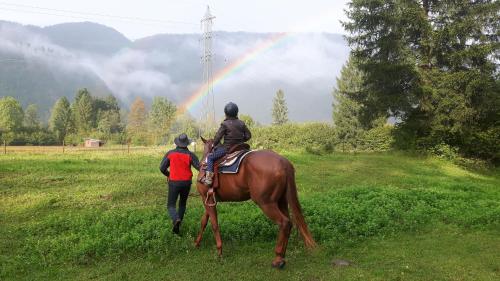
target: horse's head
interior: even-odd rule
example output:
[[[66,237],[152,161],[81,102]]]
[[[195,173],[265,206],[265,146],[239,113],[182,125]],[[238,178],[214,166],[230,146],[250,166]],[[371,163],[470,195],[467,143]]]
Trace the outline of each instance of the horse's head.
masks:
[[[213,148],[214,143],[212,139],[207,140],[202,137],[201,136],[201,140],[202,140],[204,144],[203,159],[205,159],[209,152],[211,152]]]

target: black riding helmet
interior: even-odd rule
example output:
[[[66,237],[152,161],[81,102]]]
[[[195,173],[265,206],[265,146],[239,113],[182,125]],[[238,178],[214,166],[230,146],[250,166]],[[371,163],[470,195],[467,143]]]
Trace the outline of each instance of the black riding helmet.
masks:
[[[238,113],[238,107],[235,103],[231,102],[229,102],[224,108],[224,112],[227,117],[237,117]]]

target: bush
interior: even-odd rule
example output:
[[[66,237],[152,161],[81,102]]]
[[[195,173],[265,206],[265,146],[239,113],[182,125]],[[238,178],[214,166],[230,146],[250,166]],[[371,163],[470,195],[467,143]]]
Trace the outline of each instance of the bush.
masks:
[[[11,145],[54,145],[58,144],[56,137],[53,133],[46,128],[26,129],[26,128],[21,131],[12,134],[13,138],[10,142]]]
[[[367,131],[363,135],[362,142],[361,140],[360,150],[365,151],[386,151],[391,149],[393,145],[394,141],[392,134],[393,126],[389,125],[381,125],[383,126],[378,126]]]
[[[442,143],[435,146],[430,149],[430,152],[440,158],[446,159],[449,160],[454,160],[459,157],[458,153],[458,149],[447,144]]]
[[[331,152],[333,149],[333,143],[335,143],[335,133],[332,125],[324,123],[306,123],[302,124],[291,123],[283,125],[254,128],[252,131],[252,138],[250,142],[251,146],[256,148],[277,149],[295,149],[300,148],[304,149],[321,150],[327,152]]]

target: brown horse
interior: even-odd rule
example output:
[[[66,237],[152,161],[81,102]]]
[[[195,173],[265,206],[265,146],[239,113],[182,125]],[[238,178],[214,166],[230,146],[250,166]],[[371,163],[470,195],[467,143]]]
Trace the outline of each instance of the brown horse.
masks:
[[[279,232],[275,249],[276,256],[272,263],[273,267],[282,268],[285,264],[285,254],[292,226],[290,219],[288,205],[292,211],[294,220],[303,239],[305,244],[309,248],[314,248],[316,244],[305,222],[298,199],[293,165],[285,158],[270,150],[260,150],[248,154],[243,160],[237,174],[219,174],[219,186],[216,190],[217,201],[245,201],[251,199],[258,205],[267,216],[279,226]],[[207,204],[207,186],[199,182],[205,171],[200,170],[197,183],[197,188],[205,205],[205,211],[201,220],[201,229],[194,245],[198,248],[209,218],[210,219],[219,256],[222,256],[222,242],[217,219],[217,212],[215,204]],[[203,139],[204,147],[203,162],[206,162],[207,154],[213,149],[213,141]],[[209,201],[213,200],[210,195]]]

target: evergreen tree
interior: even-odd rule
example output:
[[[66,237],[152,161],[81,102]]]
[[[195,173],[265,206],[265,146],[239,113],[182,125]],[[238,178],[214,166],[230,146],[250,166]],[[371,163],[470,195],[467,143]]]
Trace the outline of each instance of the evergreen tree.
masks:
[[[151,109],[149,116],[150,129],[152,134],[153,140],[155,144],[164,143],[167,139],[168,134],[173,122],[174,122],[176,111],[177,110],[175,105],[167,99],[162,97],[154,97]]]
[[[110,94],[104,100],[106,104],[106,110],[112,110],[119,111],[120,109],[118,102],[115,96]]]
[[[477,1],[466,0],[458,1],[416,0],[404,1],[398,0],[376,1],[352,0],[348,12],[349,22],[345,23],[345,28],[351,33],[347,40],[353,49],[352,53],[364,75],[363,87],[356,99],[365,105],[362,109],[362,120],[365,124],[382,116],[395,116],[402,122],[398,125],[401,138],[400,144],[412,143],[421,147],[429,147],[443,143],[458,148],[466,155],[500,160],[500,145],[497,141],[500,137],[499,97],[500,85],[498,81],[498,12],[500,8],[500,2],[491,0]]]
[[[357,101],[355,99],[362,89],[363,78],[361,73],[352,59],[350,59],[343,67],[339,78],[337,78],[337,85],[333,93],[334,100],[333,109],[333,120],[337,137],[342,144],[343,150],[347,146],[356,149],[360,143],[364,132],[365,131],[360,120],[361,116],[362,105]]]
[[[86,88],[79,90],[73,106],[72,105],[75,123],[78,133],[83,136],[89,133],[94,126],[95,118],[94,102],[92,97]]]
[[[144,102],[140,97],[137,97],[132,104],[128,115],[127,124],[127,133],[131,141],[132,141],[136,144],[146,144],[147,136],[147,114]]]
[[[272,113],[273,121],[273,125],[280,125],[284,124],[288,122],[288,109],[286,104],[286,100],[285,100],[283,91],[280,88],[276,94],[276,95],[273,101],[273,108]]]
[[[30,129],[36,129],[40,127],[40,122],[38,112],[38,106],[34,104],[30,104],[26,109],[25,111],[24,118],[24,126]]]
[[[73,123],[73,116],[69,102],[66,97],[62,97],[57,101],[52,109],[49,124],[50,129],[56,134],[57,140],[61,143],[65,138],[68,134],[72,132],[74,126]]]
[[[97,129],[103,136],[104,134],[104,139],[108,139],[112,137],[110,136],[113,134],[119,133],[121,130],[121,123],[120,112],[118,111],[112,110],[109,110],[105,111],[100,111],[98,115],[97,122]]]
[[[117,133],[121,131],[121,124],[120,109],[118,103],[116,99],[112,94],[103,99],[94,98],[94,109],[97,113],[95,122],[97,126],[97,130],[100,132],[104,139],[110,139],[111,135]]]

